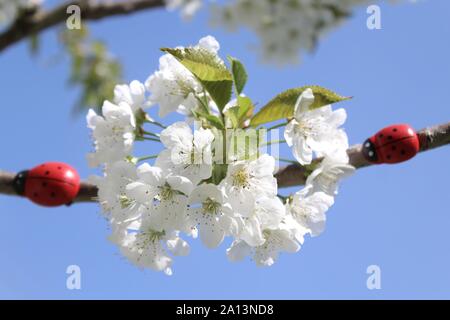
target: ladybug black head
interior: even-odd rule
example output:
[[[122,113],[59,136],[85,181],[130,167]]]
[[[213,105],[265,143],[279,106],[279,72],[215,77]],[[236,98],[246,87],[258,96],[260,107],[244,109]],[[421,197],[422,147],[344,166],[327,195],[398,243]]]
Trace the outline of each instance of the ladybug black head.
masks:
[[[363,155],[367,161],[372,162],[376,162],[378,159],[378,157],[375,146],[374,145],[370,140],[371,139],[368,139],[364,142],[362,150]]]
[[[17,194],[19,195],[23,195],[25,190],[25,182],[28,174],[28,170],[27,170],[17,173],[13,181],[13,187]]]

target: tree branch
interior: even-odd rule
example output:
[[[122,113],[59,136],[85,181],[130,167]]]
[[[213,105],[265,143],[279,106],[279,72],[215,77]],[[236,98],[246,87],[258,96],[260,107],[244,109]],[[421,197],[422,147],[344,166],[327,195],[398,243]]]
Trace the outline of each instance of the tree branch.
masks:
[[[422,152],[450,144],[450,122],[440,125],[434,126],[420,130],[418,134],[420,141],[420,152]],[[304,184],[306,179],[305,174],[305,168],[296,163],[282,168],[275,174],[280,188],[300,185]],[[373,165],[366,161],[361,152],[362,145],[358,144],[349,148],[347,152],[350,158],[350,164],[357,168],[362,168]],[[93,202],[97,196],[97,187],[86,182],[82,182],[79,193],[75,202]],[[17,195],[13,188],[13,179],[16,174],[0,170],[0,194],[11,195]],[[319,157],[315,162],[322,161]]]
[[[420,130],[417,134],[418,134],[420,142],[420,152],[426,151],[449,144],[450,144],[450,122],[448,123],[434,126]],[[287,187],[299,185],[303,185],[306,181],[305,170],[306,169],[299,164],[294,164],[281,168],[275,175],[277,179],[279,187]],[[362,168],[373,165],[365,159],[362,153],[362,144],[351,146],[347,151],[349,158],[349,163],[356,168]],[[321,162],[320,157],[313,162]]]
[[[26,12],[17,18],[16,20],[7,30],[0,34],[0,52],[12,45],[32,35],[35,35],[59,24],[64,23],[69,16],[66,9],[73,4],[81,8],[81,17],[82,21],[93,20],[98,20],[107,17],[130,14],[138,11],[163,7],[165,6],[165,0],[126,0],[111,2],[101,2],[89,0],[75,0],[73,1],[68,1],[50,10],[37,9],[33,11]]]

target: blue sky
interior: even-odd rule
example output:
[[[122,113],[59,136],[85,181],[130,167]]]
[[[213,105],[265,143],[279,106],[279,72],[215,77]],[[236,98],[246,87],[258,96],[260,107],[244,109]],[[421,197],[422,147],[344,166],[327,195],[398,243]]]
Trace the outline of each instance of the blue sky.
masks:
[[[0,215],[3,227],[0,233],[0,298],[39,298],[73,299],[110,298],[140,299],[261,298],[265,299],[354,298],[450,298],[450,219],[448,191],[450,149],[446,147],[422,154],[408,162],[394,166],[383,165],[360,170],[343,184],[335,205],[329,212],[326,232],[319,237],[307,240],[298,254],[283,254],[273,267],[262,269],[249,262],[229,264],[224,253],[227,243],[216,250],[209,250],[194,241],[191,256],[176,258],[173,276],[137,269],[120,256],[116,248],[105,239],[110,231],[96,204],[81,204],[53,209],[38,207],[27,201],[0,195]],[[342,104],[348,111],[348,120],[345,126],[351,144],[359,143],[382,127],[393,123],[406,122],[417,128],[449,121],[450,111],[446,101],[450,79],[450,39],[449,1],[435,0],[410,4],[382,6],[382,30],[372,31],[367,30],[365,7],[357,10],[353,18],[323,40],[314,54],[306,56],[302,64],[281,69],[261,64],[248,47],[258,39],[246,31],[232,34],[209,28],[207,14],[204,10],[191,23],[183,23],[177,15],[158,10],[92,24],[93,33],[107,42],[112,52],[124,62],[126,80],[143,80],[158,67],[159,47],[192,44],[207,33],[216,36],[222,44],[221,53],[238,57],[245,63],[250,76],[246,93],[261,105],[284,89],[309,84],[318,84],[355,98]],[[18,171],[49,160],[65,161],[75,166],[83,178],[95,172],[87,167],[85,155],[92,148],[83,115],[72,117],[71,110],[79,92],[67,86],[68,61],[51,64],[51,58],[60,52],[54,31],[43,35],[41,54],[31,58],[26,43],[21,43],[0,55],[0,86],[3,107],[0,122],[0,140],[2,145],[1,170]],[[73,264],[80,265],[82,274],[82,290],[66,290],[66,267]],[[373,263],[381,268],[381,290],[366,289],[366,268]]]

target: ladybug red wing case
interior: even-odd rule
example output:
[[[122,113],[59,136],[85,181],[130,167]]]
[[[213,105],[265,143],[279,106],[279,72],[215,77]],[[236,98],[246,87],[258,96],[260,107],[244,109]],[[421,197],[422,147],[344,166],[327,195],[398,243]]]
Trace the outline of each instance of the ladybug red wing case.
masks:
[[[48,162],[37,166],[28,172],[25,179],[24,190],[24,195],[32,201],[37,204],[45,206],[57,206],[71,203],[75,198],[78,193],[80,185],[80,178],[76,170],[68,164],[57,162]]]
[[[364,142],[363,149],[363,154],[368,161],[372,163],[379,164],[383,163],[392,164],[403,162],[408,160],[415,156],[419,152],[420,146],[418,136],[412,127],[406,124],[396,124],[382,129]]]

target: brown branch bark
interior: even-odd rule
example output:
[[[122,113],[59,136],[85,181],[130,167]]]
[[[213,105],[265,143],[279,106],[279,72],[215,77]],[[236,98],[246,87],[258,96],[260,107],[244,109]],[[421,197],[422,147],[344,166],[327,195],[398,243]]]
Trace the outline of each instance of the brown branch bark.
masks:
[[[165,7],[165,0],[126,0],[111,2],[101,2],[89,0],[72,0],[64,3],[50,10],[39,9],[27,12],[17,18],[15,22],[6,30],[0,34],[0,52],[20,41],[32,35],[38,34],[50,28],[65,22],[68,17],[67,8],[72,5],[80,6],[81,12],[81,21],[95,20],[99,20],[103,18],[119,15],[124,15],[143,10]]]
[[[450,122],[440,125],[434,126],[420,130],[418,134],[421,144],[420,152],[424,152],[436,148],[450,144]],[[292,164],[282,168],[275,174],[280,188],[301,185],[305,184],[305,168],[299,165]],[[373,165],[366,161],[361,152],[362,145],[358,144],[349,148],[347,152],[350,158],[350,164],[357,168],[362,168]],[[80,190],[75,202],[93,202],[97,196],[97,188],[93,185],[86,182],[82,182]],[[15,174],[0,170],[0,194],[11,195],[17,195],[14,190],[12,184]],[[314,161],[319,161],[322,159],[317,159]]]

